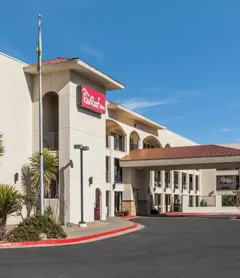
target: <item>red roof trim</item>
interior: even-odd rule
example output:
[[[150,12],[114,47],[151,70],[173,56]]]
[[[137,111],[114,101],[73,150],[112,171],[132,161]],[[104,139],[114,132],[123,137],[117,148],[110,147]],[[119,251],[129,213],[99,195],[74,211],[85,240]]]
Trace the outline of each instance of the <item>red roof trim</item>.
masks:
[[[214,145],[199,145],[195,146],[177,147],[164,148],[142,149],[135,150],[121,159],[123,161],[127,161],[150,160],[154,160],[175,159],[186,159],[193,158],[212,157],[235,156],[240,156],[240,150],[232,148],[225,147]]]
[[[49,60],[43,61],[42,64],[43,65],[55,64],[68,61],[71,60],[78,59],[80,58],[66,58],[59,57]],[[36,64],[32,64],[28,66],[26,67],[32,67],[38,65]]]

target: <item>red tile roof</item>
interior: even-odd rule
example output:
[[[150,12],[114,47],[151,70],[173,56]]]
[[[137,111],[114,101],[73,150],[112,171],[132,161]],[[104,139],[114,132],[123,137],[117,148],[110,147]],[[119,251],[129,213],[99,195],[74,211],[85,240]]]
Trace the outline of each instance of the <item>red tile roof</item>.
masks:
[[[80,58],[66,58],[59,57],[49,60],[47,60],[42,62],[42,65],[55,64],[62,62],[65,62],[71,60],[78,59]],[[29,65],[28,67],[36,66],[38,64],[31,64],[33,65]]]
[[[198,146],[175,147],[165,148],[161,148],[141,149],[135,150],[121,159],[123,161],[149,160],[172,159],[194,158],[207,157],[214,157],[231,156],[235,156],[240,155],[240,150],[232,148],[225,147],[214,145],[196,145]]]

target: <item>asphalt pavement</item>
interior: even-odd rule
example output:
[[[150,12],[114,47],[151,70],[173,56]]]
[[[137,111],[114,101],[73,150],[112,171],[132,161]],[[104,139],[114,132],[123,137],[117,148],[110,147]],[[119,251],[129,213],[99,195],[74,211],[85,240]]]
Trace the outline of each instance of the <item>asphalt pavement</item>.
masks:
[[[24,278],[28,277],[35,278],[51,278],[55,277],[74,278],[101,278],[136,277],[140,278],[161,277],[165,278],[180,277],[206,278],[211,277],[225,278],[238,277],[240,268],[240,221],[216,218],[142,218],[134,220],[146,227],[133,233],[89,243],[75,245],[54,247],[45,247],[18,249],[0,249],[0,278]]]

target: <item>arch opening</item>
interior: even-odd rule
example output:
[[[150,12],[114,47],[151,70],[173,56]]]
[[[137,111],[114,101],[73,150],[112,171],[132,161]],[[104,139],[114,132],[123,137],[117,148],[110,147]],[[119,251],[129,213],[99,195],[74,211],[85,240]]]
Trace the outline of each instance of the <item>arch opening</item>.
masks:
[[[116,122],[112,120],[106,120],[106,147],[109,147],[109,136],[113,136],[114,138],[114,149],[121,151],[124,151],[125,149],[125,138],[126,134],[122,127]]]
[[[138,142],[140,139],[140,137],[136,131],[132,131],[130,135],[129,141],[130,145],[130,151],[137,149],[138,149]]]
[[[162,146],[158,139],[155,137],[153,136],[150,136],[146,137],[143,141],[143,147],[144,149],[149,148],[161,148]]]

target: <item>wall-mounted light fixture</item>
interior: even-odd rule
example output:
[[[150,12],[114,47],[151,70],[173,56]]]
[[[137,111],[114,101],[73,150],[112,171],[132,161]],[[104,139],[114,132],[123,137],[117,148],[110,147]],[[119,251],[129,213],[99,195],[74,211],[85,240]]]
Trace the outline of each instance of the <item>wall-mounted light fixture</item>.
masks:
[[[93,184],[93,177],[89,177],[89,186]]]

